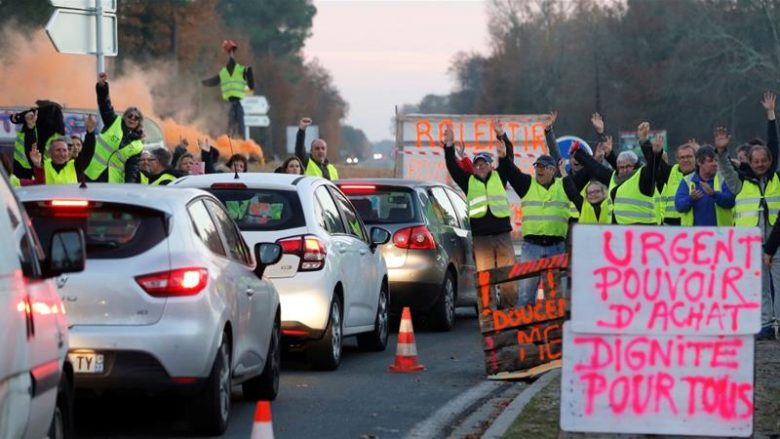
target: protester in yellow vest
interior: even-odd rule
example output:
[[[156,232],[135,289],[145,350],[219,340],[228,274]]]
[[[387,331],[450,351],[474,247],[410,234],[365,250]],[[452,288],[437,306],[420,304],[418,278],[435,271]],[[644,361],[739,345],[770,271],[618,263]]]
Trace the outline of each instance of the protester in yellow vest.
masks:
[[[137,107],[128,107],[120,118],[112,106],[109,94],[108,73],[101,72],[96,87],[98,106],[103,124],[102,132],[97,135],[95,150],[90,163],[83,173],[91,181],[98,182],[121,183],[136,183],[140,182],[139,171],[139,158],[143,148],[143,115]]]
[[[696,153],[697,172],[692,173],[684,178],[679,184],[675,199],[675,208],[681,215],[681,226],[714,226],[731,227],[733,223],[732,209],[735,204],[735,197],[718,173],[718,164],[714,147],[710,145],[705,145],[700,147]]]
[[[311,144],[310,151],[307,155],[304,144],[306,128],[311,125],[312,120],[306,117],[301,119],[299,123],[299,129],[296,137],[295,152],[296,156],[300,159],[304,166],[304,173],[305,175],[322,177],[335,182],[339,178],[337,169],[327,160],[327,143],[322,139],[314,139]]]
[[[171,152],[166,148],[154,148],[150,151],[151,155],[147,160],[149,164],[149,170],[148,180],[150,185],[166,185],[180,177],[181,173],[171,168],[170,168],[172,156]]]
[[[58,103],[47,100],[38,100],[35,107],[13,115],[10,121],[15,124],[21,124],[14,146],[14,154],[13,173],[23,179],[33,179],[33,170],[29,160],[29,154],[33,144],[40,145],[48,158],[48,149],[53,139],[65,135],[65,128],[62,107]]]
[[[203,85],[211,87],[219,85],[220,87],[223,100],[229,103],[228,122],[227,134],[231,137],[244,139],[245,135],[244,111],[240,101],[245,97],[247,89],[254,90],[254,82],[253,73],[251,67],[241,65],[235,59],[235,53],[238,47],[236,43],[232,40],[225,40],[222,45],[223,49],[229,56],[226,66],[222,68],[218,74],[202,81]]]
[[[738,173],[731,164],[728,155],[729,133],[724,127],[718,127],[715,131],[715,146],[718,156],[718,165],[727,185],[736,195],[736,202],[734,212],[735,226],[740,227],[759,227],[765,242],[777,220],[780,213],[780,178],[777,171],[777,157],[770,152],[778,149],[778,137],[774,112],[775,104],[775,95],[770,93],[768,99],[765,93],[765,107],[770,107],[767,111],[771,128],[766,145],[754,145],[748,153],[750,172]],[[780,289],[780,260],[777,256],[776,249],[770,250],[765,247],[764,264],[762,272],[762,304],[761,331],[758,335],[759,339],[773,338],[772,324],[780,318],[780,307],[778,293],[773,298],[772,285],[776,291]]]
[[[42,157],[35,144],[29,155],[34,168],[35,180],[40,184],[74,184],[84,181],[84,170],[90,164],[96,141],[95,132],[97,122],[94,115],[89,115],[85,120],[86,132],[81,153],[74,159],[67,144],[68,138],[63,136],[53,139],[49,147],[47,157]]]
[[[675,153],[677,164],[671,166],[663,160],[659,163],[660,175],[658,179],[660,195],[657,201],[659,211],[662,216],[663,223],[669,225],[680,225],[682,215],[675,207],[675,198],[682,180],[696,171],[696,158],[697,144],[692,142],[688,142],[679,146]]]
[[[475,264],[477,271],[512,265],[516,262],[515,254],[511,236],[512,231],[510,206],[505,188],[506,181],[491,165],[494,159],[488,152],[480,152],[473,156],[473,175],[461,168],[456,157],[454,135],[451,126],[446,126],[441,143],[444,148],[445,163],[452,179],[467,196],[469,222],[472,234]],[[513,285],[502,285],[500,300],[501,306],[513,306],[517,301],[517,292]]]
[[[611,224],[612,220],[612,210],[611,201],[608,195],[608,191],[607,186],[598,181],[593,180],[585,188],[585,197],[581,204],[578,221],[579,224]]]

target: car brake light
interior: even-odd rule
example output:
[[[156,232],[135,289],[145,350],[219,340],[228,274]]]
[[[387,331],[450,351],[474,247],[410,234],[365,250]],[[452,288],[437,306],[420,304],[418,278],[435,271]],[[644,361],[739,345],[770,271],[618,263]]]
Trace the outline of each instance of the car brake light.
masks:
[[[212,190],[213,189],[247,189],[247,186],[243,183],[215,183],[211,185]]]
[[[325,264],[326,254],[326,249],[323,241],[318,237],[311,235],[306,235],[289,238],[281,239],[276,242],[282,247],[282,253],[298,256],[300,258],[299,271],[315,271],[323,268]]]
[[[436,249],[436,244],[433,236],[426,226],[415,226],[401,229],[396,232],[393,237],[393,242],[396,247],[404,249],[419,250],[431,250]]]
[[[191,296],[197,294],[206,287],[208,279],[208,269],[200,267],[188,267],[162,272],[154,273],[136,277],[136,282],[150,295],[154,297],[174,297]]]
[[[373,185],[343,185],[338,187],[345,193],[358,193],[375,192],[377,186]]]
[[[56,199],[49,202],[49,206],[56,208],[82,208],[89,207],[89,201],[85,200],[60,199]]]

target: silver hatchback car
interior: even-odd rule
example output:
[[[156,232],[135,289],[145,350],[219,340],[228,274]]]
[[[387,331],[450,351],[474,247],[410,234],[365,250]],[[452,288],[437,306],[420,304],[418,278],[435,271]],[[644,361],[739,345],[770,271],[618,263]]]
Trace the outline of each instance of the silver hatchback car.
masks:
[[[94,184],[82,189],[74,185],[37,186],[18,190],[44,246],[48,245],[52,230],[75,226],[85,232],[88,265],[84,273],[60,276],[57,281],[71,327],[69,358],[74,368],[76,393],[90,393],[140,391],[153,395],[167,393],[191,396],[191,424],[198,433],[219,434],[225,431],[230,413],[232,384],[242,384],[245,398],[275,399],[279,386],[281,319],[280,299],[274,286],[261,278],[264,266],[278,262],[282,248],[276,244],[256,244],[254,257],[220,201],[201,190],[151,186]]]

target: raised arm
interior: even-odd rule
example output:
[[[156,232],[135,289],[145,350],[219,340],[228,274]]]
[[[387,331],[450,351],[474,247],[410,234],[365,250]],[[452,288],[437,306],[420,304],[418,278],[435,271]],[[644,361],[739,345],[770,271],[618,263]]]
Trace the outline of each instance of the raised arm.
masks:
[[[496,133],[499,137],[501,143],[498,148],[499,163],[497,169],[502,179],[502,182],[508,182],[510,185],[521,198],[525,196],[530,188],[532,180],[531,176],[522,172],[514,163],[513,145],[501,126],[500,123],[493,123],[496,128]]]
[[[770,169],[776,170],[780,164],[778,160],[779,147],[778,146],[778,136],[775,112],[776,95],[773,93],[768,91],[763,94],[762,105],[766,111],[767,115],[767,148],[769,149],[772,162],[772,165]]]
[[[296,135],[295,152],[296,156],[300,159],[304,168],[304,172],[308,164],[309,157],[305,150],[305,131],[307,127],[311,125],[312,121],[309,117],[305,117],[300,120],[299,125],[299,129]]]
[[[724,127],[719,127],[715,129],[714,138],[714,143],[717,153],[719,171],[723,176],[726,184],[733,194],[739,194],[742,187],[742,182],[737,172],[731,164],[728,155],[728,144],[730,140],[730,136]]]
[[[468,182],[471,175],[462,169],[459,165],[455,153],[455,149],[454,134],[450,126],[446,126],[443,134],[442,145],[444,148],[446,166],[453,180],[461,189],[466,195],[468,192]]]
[[[545,140],[549,151],[549,155],[554,159],[556,163],[562,158],[559,147],[558,147],[554,133],[553,126],[558,116],[558,111],[551,111],[545,121],[544,134],[545,132]]]
[[[106,131],[114,122],[117,116],[110,99],[108,80],[108,74],[104,72],[99,74],[98,81],[96,85],[96,91],[98,107],[103,123],[103,131]]]
[[[97,124],[96,116],[90,113],[85,120],[86,133],[82,145],[82,149],[74,162],[75,167],[78,174],[81,175],[85,169],[89,166],[94,154],[96,142],[95,131]]]

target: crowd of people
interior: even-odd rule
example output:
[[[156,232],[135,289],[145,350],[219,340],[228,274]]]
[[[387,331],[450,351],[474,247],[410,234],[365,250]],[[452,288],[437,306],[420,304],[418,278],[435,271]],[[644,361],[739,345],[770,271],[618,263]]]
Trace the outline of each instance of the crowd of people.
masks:
[[[615,154],[611,137],[606,135],[604,122],[600,114],[592,114],[591,121],[598,138],[595,149],[576,143],[570,149],[568,167],[564,164],[552,130],[558,113],[552,112],[545,120],[545,137],[550,154],[535,158],[533,175],[524,172],[515,165],[512,144],[499,120],[493,122],[496,138],[497,160],[488,152],[478,152],[471,158],[463,156],[463,145],[456,145],[452,128],[445,128],[442,143],[447,168],[452,179],[466,194],[474,246],[476,269],[480,271],[515,264],[515,253],[510,235],[512,231],[510,202],[505,188],[508,183],[521,199],[522,221],[521,263],[565,252],[570,228],[573,223],[591,224],[746,227],[759,227],[763,236],[762,315],[760,339],[773,338],[780,314],[780,280],[780,257],[775,257],[780,244],[780,174],[777,167],[778,142],[774,94],[766,91],[761,102],[767,117],[767,140],[753,139],[739,146],[735,159],[729,156],[730,135],[725,127],[715,128],[712,144],[699,144],[693,139],[677,147],[675,152],[676,164],[670,165],[664,151],[664,140],[660,135],[651,140],[651,125],[645,121],[636,128],[642,159],[631,149]],[[524,279],[517,286],[504,284],[497,294],[501,306],[520,306],[536,303],[538,279]]]

